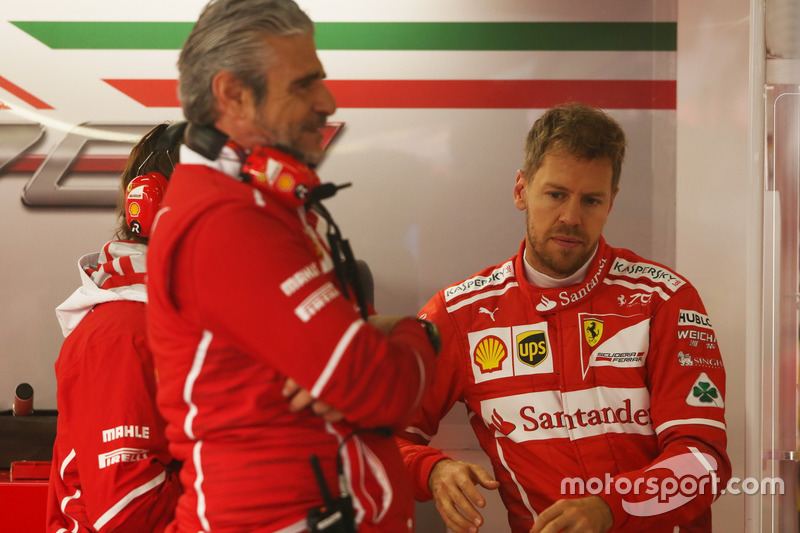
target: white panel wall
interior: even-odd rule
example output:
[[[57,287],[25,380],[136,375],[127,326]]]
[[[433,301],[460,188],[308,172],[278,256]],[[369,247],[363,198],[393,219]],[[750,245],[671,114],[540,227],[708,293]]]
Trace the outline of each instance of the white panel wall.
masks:
[[[744,477],[745,437],[745,409],[750,399],[744,395],[748,321],[754,316],[748,312],[747,290],[748,284],[747,255],[754,223],[753,202],[759,202],[757,177],[751,174],[752,151],[749,137],[751,105],[750,80],[750,2],[746,0],[703,2],[680,0],[678,6],[677,190],[676,235],[677,270],[691,280],[698,289],[712,318],[727,371],[726,421],[728,426],[729,452],[735,476]],[[715,531],[734,532],[744,531],[744,496],[725,495],[712,506]]]

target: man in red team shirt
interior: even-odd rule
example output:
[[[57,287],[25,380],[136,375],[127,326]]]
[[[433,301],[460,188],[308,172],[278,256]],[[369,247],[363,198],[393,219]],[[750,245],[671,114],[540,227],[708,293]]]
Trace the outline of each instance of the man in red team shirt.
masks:
[[[578,103],[551,109],[535,122],[527,138],[525,163],[514,185],[514,205],[526,213],[527,234],[516,256],[436,293],[419,315],[438,323],[443,341],[434,381],[412,423],[398,440],[418,500],[433,498],[447,526],[457,532],[476,532],[484,521],[478,509],[486,504],[476,486],[500,491],[513,533],[534,533],[632,531],[665,532],[710,531],[710,505],[730,475],[724,418],[725,373],[711,324],[696,289],[673,270],[606,243],[601,234],[617,193],[626,140],[621,127],[603,112]],[[491,460],[496,481],[480,466],[450,459],[427,445],[438,429],[439,422],[457,401],[464,403],[478,441]]]
[[[412,317],[369,316],[353,268],[355,260],[319,199],[332,192],[310,168],[322,159],[322,129],[337,106],[323,81],[325,73],[315,51],[313,22],[290,0],[218,0],[207,4],[179,54],[179,96],[188,123],[179,165],[175,168],[150,244],[148,259],[148,329],[159,374],[158,406],[166,419],[170,451],[183,462],[181,480],[184,492],[177,505],[174,532],[284,532],[325,531],[408,532],[413,530],[413,499],[391,431],[405,426],[433,374],[435,355],[431,325]],[[343,501],[327,505],[325,494]]]
[[[58,420],[50,479],[47,512],[46,532],[103,533],[162,533],[172,519],[180,488],[177,472],[179,465],[168,452],[164,431],[165,423],[156,406],[156,377],[152,355],[145,332],[147,232],[135,232],[128,222],[124,208],[129,185],[154,172],[168,177],[178,156],[178,133],[164,122],[150,130],[132,149],[122,176],[116,239],[106,243],[101,251],[84,255],[78,263],[82,285],[55,309],[65,338],[56,363]]]

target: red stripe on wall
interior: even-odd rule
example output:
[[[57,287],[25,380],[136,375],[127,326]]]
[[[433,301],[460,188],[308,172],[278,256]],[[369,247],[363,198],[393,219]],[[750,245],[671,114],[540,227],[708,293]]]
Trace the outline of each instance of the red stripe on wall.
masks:
[[[442,108],[545,109],[567,101],[579,101],[595,107],[610,109],[676,109],[676,83],[672,80],[661,81],[647,80],[392,80],[370,81],[329,81],[328,85],[334,94],[340,107],[381,108]]]
[[[507,109],[544,109],[568,101],[580,101],[593,106],[608,109],[676,109],[676,82],[672,80],[329,80],[325,82],[333,93],[340,108],[405,108],[428,109],[432,108]],[[146,107],[179,107],[176,80],[143,80],[107,79],[106,82]]]
[[[22,100],[36,109],[54,109],[54,108],[8,80],[0,75],[0,87]],[[0,108],[8,108],[5,105]]]
[[[71,169],[70,173],[81,172],[104,172],[118,174],[124,170],[127,160],[127,155],[111,156],[100,156],[82,155],[77,158]],[[5,172],[36,172],[44,161],[46,156],[39,154],[31,154],[21,156],[12,162]]]

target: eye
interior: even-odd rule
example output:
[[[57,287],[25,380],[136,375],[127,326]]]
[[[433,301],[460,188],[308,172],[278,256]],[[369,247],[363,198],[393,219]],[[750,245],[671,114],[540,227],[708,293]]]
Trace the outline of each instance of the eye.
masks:
[[[554,199],[558,199],[563,197],[563,193],[555,191],[550,191],[552,192],[547,192],[546,195],[550,198]]]

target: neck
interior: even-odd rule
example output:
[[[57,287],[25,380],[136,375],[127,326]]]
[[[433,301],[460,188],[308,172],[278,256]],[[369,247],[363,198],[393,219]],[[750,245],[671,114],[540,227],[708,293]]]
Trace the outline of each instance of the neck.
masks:
[[[591,256],[578,270],[564,278],[554,278],[537,270],[528,262],[527,258],[523,257],[525,268],[525,276],[528,282],[535,286],[543,288],[554,288],[567,286],[583,282],[587,272],[597,251],[596,247]]]

